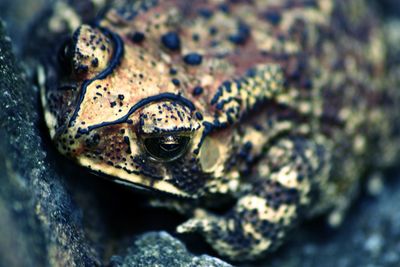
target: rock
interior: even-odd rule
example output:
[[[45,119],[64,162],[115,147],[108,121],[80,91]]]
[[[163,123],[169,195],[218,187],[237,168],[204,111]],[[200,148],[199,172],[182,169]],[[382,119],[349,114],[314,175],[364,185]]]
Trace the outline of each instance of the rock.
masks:
[[[0,182],[0,266],[63,266],[77,264],[91,266],[98,262],[97,255],[92,250],[85,239],[81,224],[79,209],[72,202],[61,181],[61,176],[47,163],[48,161],[39,132],[39,107],[37,99],[37,91],[27,83],[12,54],[10,39],[5,36],[4,26],[1,22],[0,29],[0,168]]]
[[[195,256],[188,252],[184,245],[178,240],[167,233],[168,232],[151,232],[144,234],[138,238],[133,246],[129,248],[126,256],[122,260],[120,257],[116,257],[112,260],[113,266],[130,267],[163,266],[207,267],[229,267],[230,265],[214,257],[208,256],[209,255]]]

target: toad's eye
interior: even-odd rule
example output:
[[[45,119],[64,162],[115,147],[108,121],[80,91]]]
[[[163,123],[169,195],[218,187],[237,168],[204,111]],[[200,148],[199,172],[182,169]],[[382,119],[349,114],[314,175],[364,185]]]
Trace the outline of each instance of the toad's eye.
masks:
[[[170,134],[161,136],[151,137],[144,138],[143,143],[146,150],[150,155],[150,156],[156,160],[165,162],[172,161],[178,158],[183,155],[186,151],[190,140],[190,136],[182,135]]]
[[[61,46],[60,47],[58,53],[58,61],[63,71],[64,71],[68,74],[70,74],[72,70],[73,47],[73,45],[72,38],[68,38],[70,39],[65,40]]]

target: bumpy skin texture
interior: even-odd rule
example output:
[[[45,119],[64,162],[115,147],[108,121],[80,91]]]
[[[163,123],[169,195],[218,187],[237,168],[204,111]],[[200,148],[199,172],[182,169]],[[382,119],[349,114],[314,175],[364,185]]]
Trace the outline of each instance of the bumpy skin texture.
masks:
[[[176,208],[192,217],[176,229],[179,233],[198,232],[222,255],[235,260],[253,259],[275,249],[298,221],[318,214],[331,212],[331,223],[338,223],[357,189],[361,177],[369,164],[386,165],[393,161],[398,150],[394,111],[396,92],[385,79],[385,44],[378,22],[362,0],[264,1],[171,0],[167,1],[113,1],[90,26],[81,20],[74,8],[59,4],[55,6],[46,25],[55,36],[68,33],[73,37],[62,45],[59,37],[56,43],[62,48],[57,56],[48,57],[39,72],[46,121],[52,138],[59,151],[95,172],[120,182],[182,197],[162,204]],[[215,215],[209,210],[227,203],[234,203],[223,214]],[[69,16],[60,16],[60,9],[70,12]]]

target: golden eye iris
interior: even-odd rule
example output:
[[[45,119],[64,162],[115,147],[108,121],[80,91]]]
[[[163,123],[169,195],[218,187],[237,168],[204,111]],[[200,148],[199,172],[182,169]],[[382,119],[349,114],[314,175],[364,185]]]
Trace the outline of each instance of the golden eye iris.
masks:
[[[186,152],[188,145],[190,141],[190,136],[184,135],[170,134],[166,134],[166,135],[151,137],[144,138],[143,144],[146,150],[154,160],[166,162],[175,160],[181,156]]]

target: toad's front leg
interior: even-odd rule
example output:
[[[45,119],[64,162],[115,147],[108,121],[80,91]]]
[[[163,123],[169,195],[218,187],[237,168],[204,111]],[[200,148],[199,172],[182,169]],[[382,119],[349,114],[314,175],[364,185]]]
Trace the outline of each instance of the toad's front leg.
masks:
[[[308,212],[313,196],[312,192],[317,192],[319,188],[327,179],[329,170],[328,163],[329,154],[325,146],[314,140],[310,140],[302,137],[291,137],[280,140],[269,149],[265,156],[258,164],[251,182],[251,188],[239,198],[235,206],[223,216],[216,216],[204,210],[197,210],[194,217],[178,227],[178,232],[200,232],[215,250],[222,255],[234,260],[244,260],[253,259],[275,248],[281,243],[287,232],[302,216]]]

